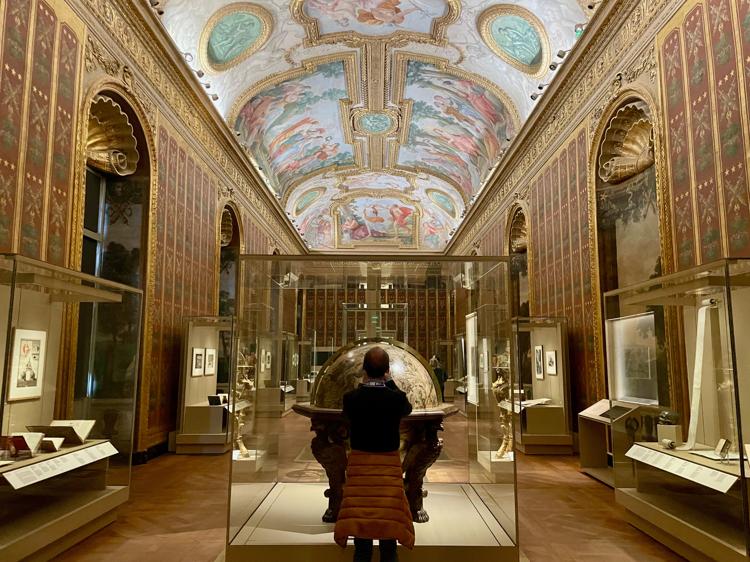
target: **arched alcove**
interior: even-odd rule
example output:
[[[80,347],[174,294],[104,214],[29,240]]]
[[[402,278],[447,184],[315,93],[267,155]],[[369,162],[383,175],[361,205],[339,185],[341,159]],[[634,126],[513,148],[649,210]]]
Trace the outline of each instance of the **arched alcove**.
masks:
[[[622,98],[600,125],[600,134],[593,163],[599,294],[639,283],[662,274],[662,245],[654,126],[655,120],[651,106],[642,98],[632,95]],[[655,375],[632,383],[642,395],[658,395],[659,404],[666,405],[670,404],[666,349],[665,320],[659,308],[652,319],[644,318],[641,329],[644,338],[657,338],[657,356],[650,359],[658,364],[649,368]],[[604,318],[614,318],[622,315],[617,299],[608,299],[604,304]]]
[[[102,88],[89,99],[85,133],[85,159],[79,200],[74,207],[78,209],[80,229],[75,235],[80,237],[80,269],[85,273],[140,289],[146,289],[149,240],[151,188],[153,173],[153,140],[137,106],[118,86]],[[75,339],[75,380],[72,405],[75,418],[88,419],[94,410],[104,408],[104,417],[109,423],[103,434],[116,434],[121,415],[129,410],[121,404],[110,404],[111,398],[134,395],[133,382],[138,376],[122,376],[123,370],[136,371],[141,367],[137,363],[122,364],[120,357],[132,354],[119,340],[121,335],[135,331],[143,320],[140,307],[125,302],[119,311],[110,307],[98,307],[95,302],[82,302],[78,308],[78,330]],[[124,299],[137,298],[125,294]]]
[[[227,204],[221,211],[219,240],[220,250],[219,283],[219,304],[218,315],[223,316],[231,316],[235,314],[236,310],[238,267],[239,256],[241,251],[241,235],[240,224],[237,213],[231,204]]]
[[[508,243],[511,273],[511,297],[512,315],[518,317],[529,317],[529,293],[528,270],[528,239],[526,214],[520,206],[511,211],[508,226]]]

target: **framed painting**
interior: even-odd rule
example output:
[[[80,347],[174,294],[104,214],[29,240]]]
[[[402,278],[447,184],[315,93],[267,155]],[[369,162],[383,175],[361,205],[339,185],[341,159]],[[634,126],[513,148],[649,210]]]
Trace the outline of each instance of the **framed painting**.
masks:
[[[191,376],[196,377],[203,376],[205,368],[205,360],[206,350],[203,348],[193,348],[192,355]]]
[[[534,346],[534,356],[535,376],[537,380],[543,380],[545,370],[544,366],[545,362],[544,351],[543,346]]]
[[[10,377],[8,393],[8,401],[39,399],[42,394],[46,348],[47,333],[43,331],[20,329],[15,329],[14,334],[12,352]]]
[[[217,350],[215,349],[207,348],[205,351],[205,362],[204,375],[208,376],[216,374],[216,362]]]

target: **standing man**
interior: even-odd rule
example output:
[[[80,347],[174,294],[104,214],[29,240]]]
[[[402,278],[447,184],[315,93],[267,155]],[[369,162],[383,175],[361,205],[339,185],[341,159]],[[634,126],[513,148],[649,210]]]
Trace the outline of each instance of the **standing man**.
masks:
[[[366,374],[358,388],[345,394],[343,400],[343,412],[350,422],[351,450],[348,461],[347,476],[343,500],[334,532],[334,539],[340,546],[345,547],[349,536],[354,537],[355,549],[353,562],[370,562],[373,554],[373,539],[379,539],[381,562],[398,562],[397,541],[409,548],[413,547],[415,538],[411,512],[403,487],[403,476],[399,452],[400,440],[400,420],[411,413],[412,407],[407,398],[390,377],[389,355],[381,347],[375,347],[365,354],[363,368]]]

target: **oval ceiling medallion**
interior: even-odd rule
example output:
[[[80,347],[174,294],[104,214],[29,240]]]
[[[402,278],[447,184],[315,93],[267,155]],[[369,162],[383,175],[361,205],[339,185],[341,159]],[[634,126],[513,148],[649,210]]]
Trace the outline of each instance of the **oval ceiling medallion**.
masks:
[[[506,5],[498,5],[487,9],[480,16],[478,20],[478,29],[484,41],[493,52],[512,66],[528,74],[539,76],[545,74],[548,69],[550,48],[548,39],[543,25],[539,19],[527,10],[518,6]]]
[[[437,205],[443,211],[453,218],[456,218],[457,212],[453,199],[441,191],[433,189],[428,189],[426,192],[431,201]]]
[[[355,110],[353,118],[354,128],[356,132],[366,134],[379,135],[392,133],[397,128],[397,122],[394,116],[390,112],[382,111]]]
[[[311,206],[314,202],[318,200],[326,190],[324,187],[310,189],[303,194],[295,201],[294,212],[295,216],[298,216]]]
[[[211,17],[202,34],[200,51],[204,66],[216,71],[226,70],[236,65],[261,48],[269,37],[272,29],[272,16],[267,10],[255,4],[245,3],[235,3],[227,6],[218,11]]]

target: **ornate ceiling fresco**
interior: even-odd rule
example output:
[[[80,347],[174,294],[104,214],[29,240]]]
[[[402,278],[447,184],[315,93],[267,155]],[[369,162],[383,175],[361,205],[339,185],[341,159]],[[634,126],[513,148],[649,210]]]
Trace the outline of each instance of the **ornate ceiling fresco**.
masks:
[[[466,0],[261,0],[251,2],[167,0],[162,22],[193,68],[206,74],[200,79],[210,85],[209,93],[218,94],[216,105],[312,250],[352,249],[442,251],[533,107],[530,95],[551,78],[549,66],[556,52],[573,47],[576,25],[587,21],[579,0],[511,0],[506,2]]]

